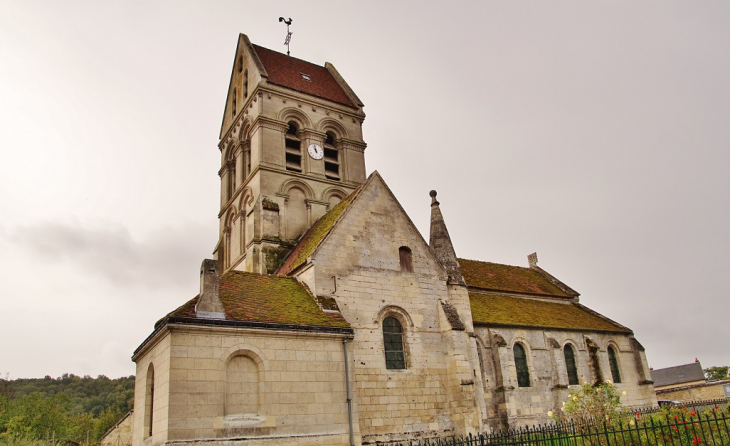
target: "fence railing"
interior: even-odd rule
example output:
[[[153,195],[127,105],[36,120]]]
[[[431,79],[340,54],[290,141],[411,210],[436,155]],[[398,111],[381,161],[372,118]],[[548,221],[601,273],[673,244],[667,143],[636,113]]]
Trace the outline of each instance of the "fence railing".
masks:
[[[538,446],[546,445],[555,446],[698,446],[730,445],[730,406],[712,408],[700,414],[696,410],[683,406],[682,408],[666,410],[659,413],[647,413],[635,412],[627,413],[621,418],[612,422],[600,421],[579,425],[570,421],[530,427],[511,429],[498,432],[464,436],[439,437],[389,444],[401,446]]]

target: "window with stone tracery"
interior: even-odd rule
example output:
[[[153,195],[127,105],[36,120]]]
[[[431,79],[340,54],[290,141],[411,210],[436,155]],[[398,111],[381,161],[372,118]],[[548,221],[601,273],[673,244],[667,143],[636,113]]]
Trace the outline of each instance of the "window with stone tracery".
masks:
[[[385,355],[386,369],[404,369],[406,368],[402,326],[396,318],[392,317],[386,317],[383,321],[383,334]]]
[[[609,346],[607,350],[608,352],[608,356],[611,373],[614,383],[621,383],[621,378],[617,360],[615,352],[613,348]]]
[[[576,365],[574,351],[570,344],[566,344],[564,348],[564,354],[567,372],[569,385],[578,385],[579,383]]]
[[[515,362],[518,385],[520,387],[530,387],[530,378],[525,349],[520,343],[514,345],[513,350]]]

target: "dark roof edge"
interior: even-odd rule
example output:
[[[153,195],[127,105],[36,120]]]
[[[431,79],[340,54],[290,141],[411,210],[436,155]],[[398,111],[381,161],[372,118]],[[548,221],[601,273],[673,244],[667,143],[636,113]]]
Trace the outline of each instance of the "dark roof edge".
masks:
[[[534,329],[553,330],[571,331],[580,332],[609,333],[614,333],[628,335],[632,335],[633,331],[609,330],[601,329],[579,328],[552,327],[548,326],[540,326],[521,324],[484,323],[486,322],[473,321],[473,326],[496,327],[526,327]]]
[[[633,334],[633,330],[595,311],[575,301],[573,304],[591,314],[617,326],[622,328],[628,332]]]
[[[351,335],[355,335],[353,328],[339,327],[314,326],[274,323],[243,321],[220,320],[216,319],[208,319],[181,317],[167,317],[159,321],[159,325],[142,343],[133,353],[133,357],[146,346],[147,343],[160,331],[169,324],[176,323],[192,325],[205,326],[233,327],[240,328],[249,328],[269,330],[300,331]]]
[[[501,289],[484,288],[473,286],[467,284],[468,292],[477,292],[484,291],[496,293],[501,293],[499,294],[506,293],[511,294],[515,296],[521,296],[544,297],[555,298],[572,302],[573,296],[558,295],[552,294],[533,293],[517,291],[513,291]]]
[[[337,84],[341,87],[346,96],[356,105],[360,108],[365,106],[349,85],[336,69],[332,63],[326,62],[324,66],[329,72],[335,80]]]
[[[550,282],[557,287],[567,294],[573,297],[577,297],[581,295],[580,294],[552,275],[540,267],[536,265],[530,265],[530,268],[534,270],[544,277]]]

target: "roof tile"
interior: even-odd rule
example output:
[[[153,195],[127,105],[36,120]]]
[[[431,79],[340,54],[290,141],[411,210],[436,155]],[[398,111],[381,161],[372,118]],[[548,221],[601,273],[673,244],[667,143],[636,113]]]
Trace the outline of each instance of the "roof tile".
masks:
[[[341,202],[336,205],[314,223],[302,237],[290,254],[287,257],[284,263],[276,273],[285,276],[303,264],[329,233],[344,211],[350,204],[361,189],[360,186]]]
[[[472,260],[458,259],[464,279],[468,286],[487,290],[528,294],[564,297],[573,297],[553,284],[541,274],[533,269],[529,268]]]
[[[254,44],[253,46],[268,75],[267,82],[309,94],[354,108],[357,108],[343,90],[329,71],[324,67],[271,50]],[[305,79],[302,74],[308,75],[309,80]]]
[[[469,294],[474,324],[501,325],[549,328],[572,330],[596,330],[629,333],[632,332],[625,327],[616,324],[581,305],[563,301],[550,302],[532,298],[515,297],[492,295],[470,292]]]
[[[235,271],[231,271],[220,277],[220,297],[224,307],[227,320],[238,321],[286,324],[305,326],[350,327],[348,323],[339,312],[324,312],[317,304],[314,298],[307,288],[293,278]],[[172,312],[166,317],[196,317],[195,308],[198,298],[196,297]]]

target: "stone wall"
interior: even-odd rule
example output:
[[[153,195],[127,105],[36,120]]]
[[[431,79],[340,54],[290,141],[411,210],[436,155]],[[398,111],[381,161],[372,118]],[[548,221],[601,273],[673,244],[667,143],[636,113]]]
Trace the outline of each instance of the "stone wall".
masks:
[[[598,346],[597,357],[600,374],[604,380],[613,380],[608,359],[607,348],[611,345],[616,353],[621,382],[615,384],[620,392],[627,392],[621,399],[622,404],[628,406],[656,405],[656,399],[652,385],[645,382],[648,367],[644,356],[629,336],[622,334],[571,332],[567,331],[476,326],[475,331],[479,340],[489,424],[492,429],[538,424],[548,421],[547,412],[560,410],[570,391],[579,387],[569,385],[563,349],[568,342],[574,348],[579,384],[596,382],[596,372],[593,367],[588,345],[590,339]],[[529,388],[518,386],[513,347],[516,342],[522,344],[526,351],[530,382]]]
[[[730,380],[725,380],[691,385],[665,390],[657,390],[656,394],[658,400],[670,400],[684,402],[719,399],[730,397],[730,390],[726,394],[725,386],[730,386]]]
[[[477,408],[473,367],[469,355],[470,340],[466,329],[454,330],[440,302],[449,302],[449,293],[444,272],[421,236],[397,203],[379,176],[375,175],[366,185],[313,257],[314,267],[299,276],[318,296],[334,297],[344,317],[355,328],[354,353],[354,377],[360,425],[364,443],[412,438],[426,435],[476,432],[480,429],[480,417]],[[405,369],[386,369],[382,322],[387,317],[395,317],[403,326],[406,363]],[[412,272],[401,270],[399,250],[403,245],[411,249],[412,255]]]
[[[101,438],[100,443],[101,446],[132,446],[133,424],[134,419],[133,414],[133,410],[126,415],[111,429]]]
[[[154,355],[154,359],[144,356],[138,360],[138,370],[151,360],[169,364],[168,417],[164,424],[155,422],[153,445],[167,440],[184,440],[292,436],[295,443],[310,444],[312,438],[319,436],[337,444],[346,443],[349,434],[343,344],[343,334],[316,333],[212,327],[172,324],[165,338],[168,345],[166,358]],[[142,435],[136,435],[134,445],[141,445]],[[143,395],[144,387],[139,384],[136,395]],[[143,374],[138,374],[138,382],[143,380]]]

